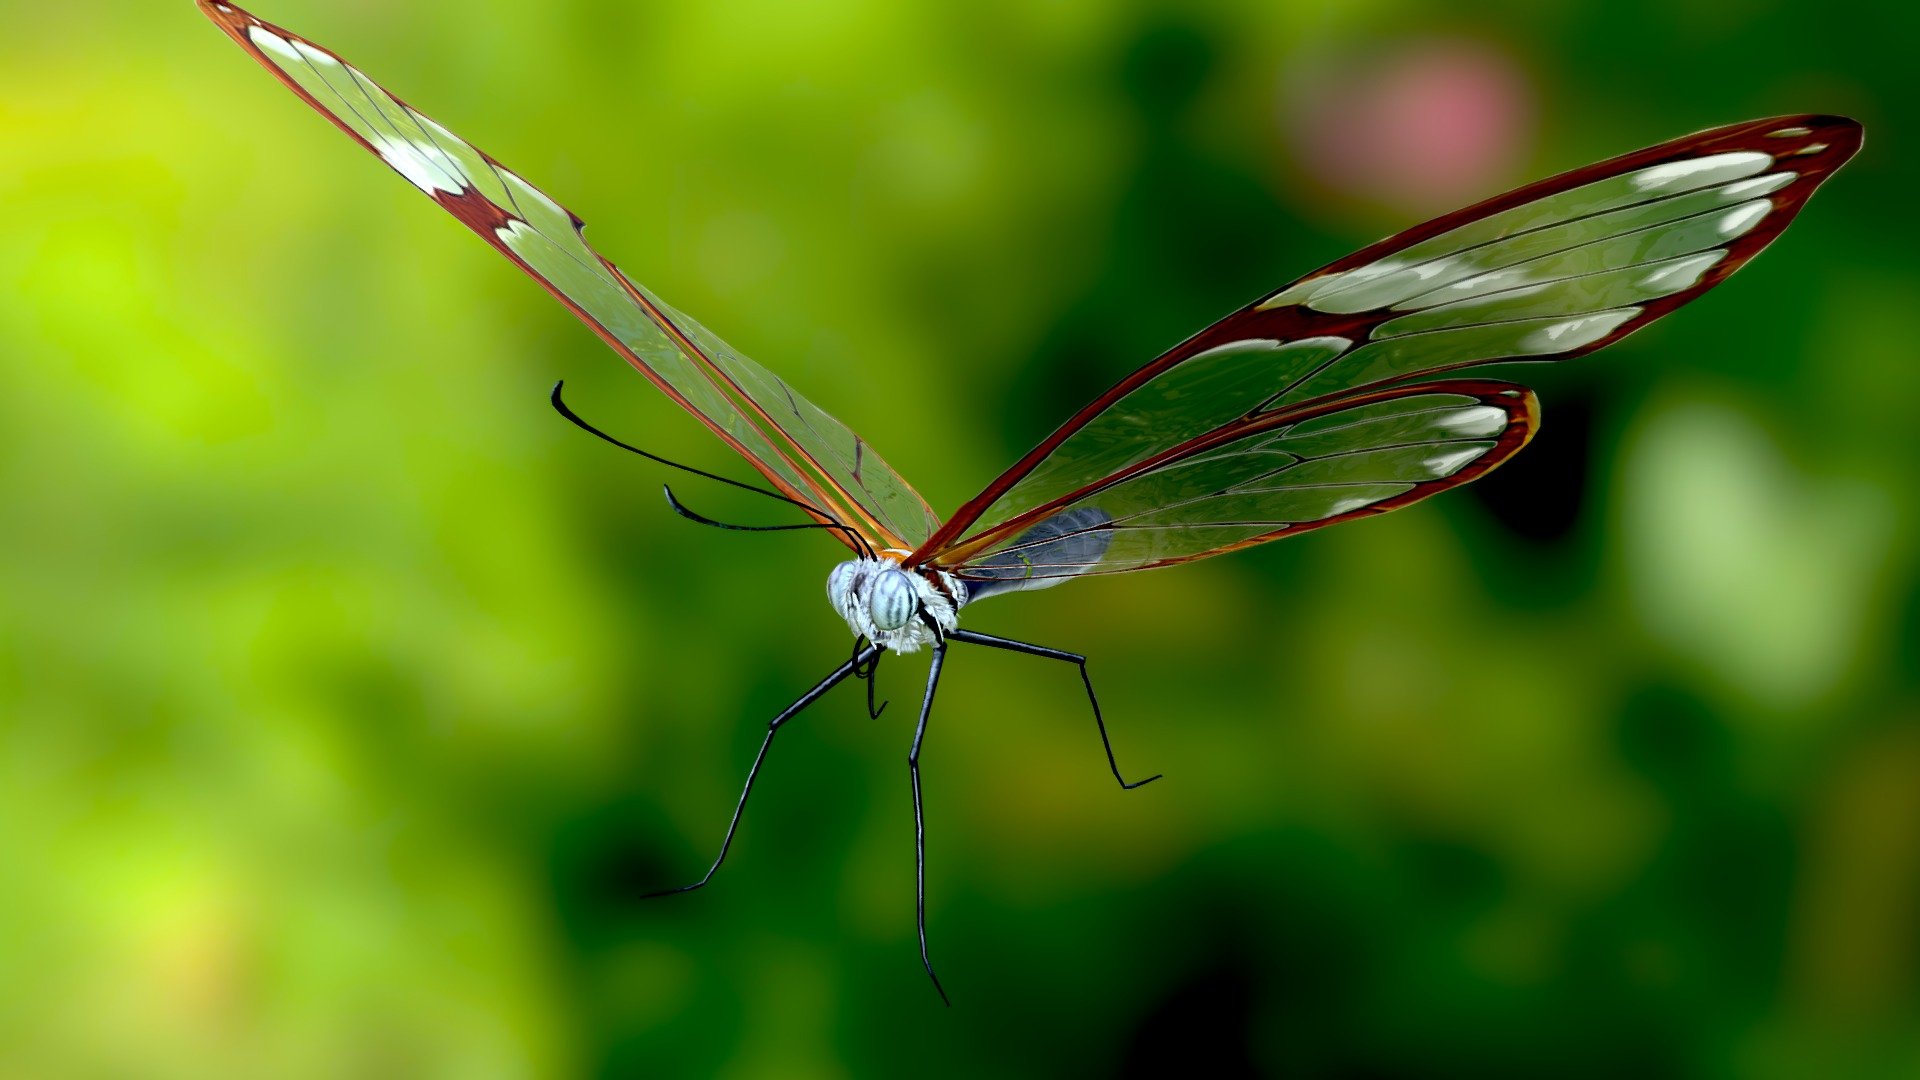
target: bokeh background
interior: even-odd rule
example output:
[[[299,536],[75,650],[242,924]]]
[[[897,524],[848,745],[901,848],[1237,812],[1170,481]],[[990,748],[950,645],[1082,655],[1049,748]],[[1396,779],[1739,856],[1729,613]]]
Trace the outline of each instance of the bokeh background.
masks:
[[[640,902],[705,866],[766,718],[847,654],[822,581],[842,549],[820,534],[716,534],[667,513],[657,468],[581,436],[544,404],[557,377],[582,413],[663,455],[744,476],[748,472],[521,277],[273,83],[183,1],[0,8],[0,1071],[9,1076],[989,1076],[1211,1075],[1877,1077],[1920,1072],[1920,516],[1915,9],[1905,5],[1652,2],[967,3],[277,0],[259,13],[332,46],[562,199],[622,265],[857,427],[943,511],[956,505],[1095,391],[1211,319],[1378,236],[1512,185],[1714,124],[1797,110],[1855,114],[1869,142],[1778,244],[1725,288],[1599,357],[1514,370],[1542,392],[1545,433],[1499,475],[1405,512],[1185,568],[982,603],[969,626],[1090,653],[1123,765],[1167,779],[1125,794],[1108,777],[1071,668],[976,651],[954,653],[926,753],[931,941],[957,1008],[940,1009],[915,956],[906,746],[923,657],[881,666],[882,720],[841,690],[782,736],[728,867],[702,895]],[[712,517],[784,521],[773,505],[692,480],[676,490]]]

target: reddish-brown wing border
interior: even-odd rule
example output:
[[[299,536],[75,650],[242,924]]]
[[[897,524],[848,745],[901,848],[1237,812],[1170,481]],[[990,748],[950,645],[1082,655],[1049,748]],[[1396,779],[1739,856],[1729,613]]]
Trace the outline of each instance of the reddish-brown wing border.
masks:
[[[1836,115],[1800,114],[1744,122],[1700,132],[1542,180],[1420,225],[1369,246],[1301,278],[1295,284],[1369,264],[1472,221],[1611,176],[1678,160],[1738,150],[1765,152],[1798,175],[1795,180],[1769,196],[1775,208],[1753,230],[1726,245],[1728,254],[1692,287],[1643,304],[1641,312],[1602,338],[1552,358],[1554,362],[1585,355],[1611,344],[1714,287],[1779,236],[1822,182],[1857,152],[1863,137],[1859,123]],[[1025,528],[1108,481],[1096,477],[1085,487],[968,536],[982,514],[1079,429],[1131,391],[1195,355],[1224,344],[1251,339],[1294,340],[1317,336],[1337,336],[1365,342],[1374,328],[1396,313],[1328,314],[1295,304],[1261,311],[1258,307],[1278,289],[1222,319],[1140,368],[1088,404],[957,511],[909,560],[911,564],[955,565],[999,538]],[[1320,401],[1309,399],[1278,413],[1279,422],[1290,422]],[[1402,382],[1470,365],[1440,366],[1378,386]],[[1340,400],[1370,388],[1362,387],[1328,396]],[[1803,128],[1805,133],[1779,137],[1769,133]]]
[[[472,187],[462,192],[432,191],[427,195],[537,282],[663,393],[695,417],[765,477],[780,492],[799,503],[821,521],[853,526],[876,548],[901,547],[901,540],[879,525],[851,494],[844,491],[764,409],[746,394],[612,263],[597,252],[593,253],[638,306],[707,374],[731,405],[745,417],[758,417],[763,435],[769,429],[811,468],[804,468],[770,441],[789,469],[809,483],[810,491],[799,490],[775,469],[758,458],[713,419],[706,416],[640,356],[498,238],[498,230],[519,219]],[[337,53],[236,6],[214,0],[197,0],[198,8],[285,87],[369,152],[380,158],[380,151],[284,72],[251,39],[248,29],[255,26],[289,41],[296,41],[334,57]],[[852,538],[835,529],[833,534],[855,552],[861,549]],[[474,148],[491,166],[511,172],[484,151]],[[584,230],[584,221],[568,211],[574,230]]]
[[[1507,422],[1491,449],[1456,473],[1440,479],[1417,482],[1408,492],[1322,520],[1293,524],[1205,551],[1129,568],[1091,573],[1120,573],[1176,565],[1242,549],[1280,538],[1394,510],[1479,478],[1521,450],[1538,430],[1540,415],[1537,397],[1528,387],[1495,380],[1459,379],[1400,385],[1374,391],[1333,398],[1286,412],[1269,414],[1215,431],[1120,471],[1089,486],[1078,498],[1089,498],[1128,479],[1209,452],[1227,443],[1278,428],[1381,402],[1428,394],[1452,394],[1473,398],[1481,404],[1498,408],[1507,413]],[[991,540],[968,543],[964,554],[936,565],[966,579],[966,562],[1003,533],[996,530]]]

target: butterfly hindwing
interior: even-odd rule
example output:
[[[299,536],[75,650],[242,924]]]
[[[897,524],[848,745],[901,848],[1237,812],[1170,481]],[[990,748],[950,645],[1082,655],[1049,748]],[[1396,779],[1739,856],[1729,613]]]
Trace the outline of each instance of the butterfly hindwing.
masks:
[[[1449,380],[1369,392],[1267,417],[1157,461],[1149,460],[1095,486],[1030,527],[952,569],[957,576],[986,586],[973,589],[975,598],[987,592],[1039,587],[1083,574],[1120,572],[1171,565],[1398,508],[1479,477],[1524,447],[1538,425],[1537,401],[1526,387],[1489,380]]]

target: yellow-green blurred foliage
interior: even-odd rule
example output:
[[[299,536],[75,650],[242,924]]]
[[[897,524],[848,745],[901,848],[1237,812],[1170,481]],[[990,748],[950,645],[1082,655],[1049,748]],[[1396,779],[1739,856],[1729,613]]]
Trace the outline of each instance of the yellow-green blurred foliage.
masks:
[[[0,7],[0,1073],[10,1076],[1096,1076],[1225,1054],[1225,1074],[1883,1077],[1920,1070],[1920,630],[1916,72],[1911,7],[1578,0],[1551,4],[1097,2],[278,0],[260,13],[328,44],[558,196],[624,266],[860,430],[946,511],[1102,386],[1215,316],[1391,230],[1507,186],[1718,123],[1808,109],[1859,116],[1868,144],[1777,245],[1720,291],[1599,357],[1515,372],[1542,391],[1545,433],[1501,475],[1409,511],[1177,570],[983,602],[969,626],[1090,653],[1123,766],[1168,778],[1133,794],[1115,790],[1070,667],[956,651],[926,749],[931,942],[958,1008],[941,1010],[915,957],[906,750],[923,657],[885,663],[879,722],[845,688],[786,730],[715,888],[662,902],[635,899],[705,866],[765,719],[848,652],[822,583],[842,549],[820,534],[720,534],[668,514],[657,468],[580,435],[544,404],[556,377],[586,415],[656,452],[744,477],[749,472],[520,276],[272,82],[184,1]],[[1341,137],[1425,106],[1435,78],[1477,102],[1478,130],[1425,127],[1356,148]],[[786,521],[782,508],[690,479],[675,489],[703,514]]]

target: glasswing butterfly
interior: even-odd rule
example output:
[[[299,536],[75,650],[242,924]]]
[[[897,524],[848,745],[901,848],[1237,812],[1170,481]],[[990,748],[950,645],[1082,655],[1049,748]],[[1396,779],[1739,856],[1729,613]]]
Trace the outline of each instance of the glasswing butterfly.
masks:
[[[915,820],[917,920],[922,961],[944,1001],[925,943],[924,822],[918,761],[947,647],[957,641],[1076,664],[1115,778],[1132,789],[1117,767],[1083,656],[959,628],[961,609],[990,595],[1051,587],[1077,577],[1166,567],[1397,509],[1480,477],[1522,449],[1540,424],[1536,396],[1524,386],[1489,379],[1434,376],[1492,362],[1567,360],[1607,346],[1716,286],[1779,235],[1819,185],[1861,147],[1861,126],[1843,116],[1794,114],[1708,130],[1543,180],[1384,239],[1241,308],[1138,369],[1084,407],[944,521],[857,435],[617,269],[584,241],[582,222],[514,172],[387,92],[333,53],[224,2],[198,0],[200,9],[281,82],[536,280],[645,377],[755,467],[770,487],[747,485],[656,457],[592,428],[553,391],[553,406],[588,432],[666,465],[765,494],[804,510],[810,522],[757,529],[821,528],[837,536],[854,556],[830,571],[827,596],[854,636],[853,655],[771,721],[714,861],[703,878],[674,892],[703,887],[722,863],[773,737],[794,716],[850,676],[869,682],[882,654],[931,648],[932,658],[909,758]],[[688,510],[668,491],[671,508],[691,520],[733,529]]]

